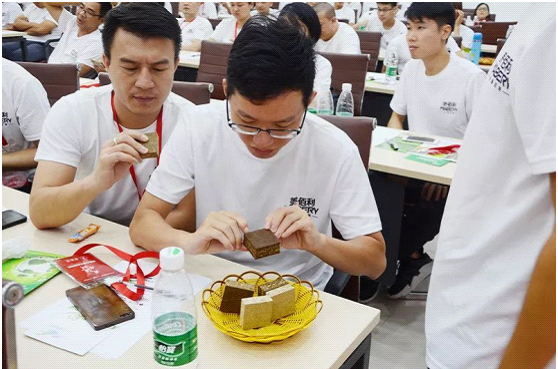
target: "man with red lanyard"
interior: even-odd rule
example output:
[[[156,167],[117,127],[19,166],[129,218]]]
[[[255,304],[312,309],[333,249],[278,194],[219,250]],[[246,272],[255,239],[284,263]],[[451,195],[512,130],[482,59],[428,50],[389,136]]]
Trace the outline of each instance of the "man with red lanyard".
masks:
[[[158,163],[158,159],[141,159],[140,154],[145,153],[145,147],[139,143],[147,140],[145,133],[157,131],[159,138],[159,151],[167,141],[179,117],[195,105],[170,92],[179,58],[180,42],[180,30],[177,20],[162,6],[151,3],[132,3],[114,8],[107,14],[103,34],[103,61],[111,78],[112,85],[83,90],[62,98],[53,106],[45,120],[41,142],[35,159],[39,162],[30,199],[30,217],[37,228],[57,227],[69,223],[83,211],[123,224],[130,222],[151,174]]]
[[[198,10],[200,7],[201,3],[197,2],[180,2],[180,10],[184,17],[183,19],[178,19],[181,30],[182,38],[182,50],[193,51],[201,51],[201,41],[209,38],[213,34],[213,29],[210,22],[202,16],[198,16]]]
[[[234,17],[223,19],[217,26],[211,35],[211,39],[217,42],[226,43],[233,43],[243,26],[250,17],[250,11],[254,6],[254,2],[231,2],[229,5],[231,13]]]

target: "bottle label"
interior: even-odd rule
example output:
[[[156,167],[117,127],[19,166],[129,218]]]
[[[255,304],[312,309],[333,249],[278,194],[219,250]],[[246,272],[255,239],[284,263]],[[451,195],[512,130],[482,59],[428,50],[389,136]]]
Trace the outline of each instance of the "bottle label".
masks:
[[[386,75],[389,77],[396,77],[397,75],[397,66],[386,66]]]
[[[316,108],[312,107],[308,107],[308,112],[311,113],[316,114],[317,112]]]
[[[337,115],[340,116],[353,116],[353,114],[349,112],[338,112]]]
[[[192,361],[196,358],[198,353],[197,346],[197,328],[195,318],[190,314],[182,312],[170,312],[157,317],[154,322],[154,358],[160,364],[168,366],[178,366],[186,364]]]

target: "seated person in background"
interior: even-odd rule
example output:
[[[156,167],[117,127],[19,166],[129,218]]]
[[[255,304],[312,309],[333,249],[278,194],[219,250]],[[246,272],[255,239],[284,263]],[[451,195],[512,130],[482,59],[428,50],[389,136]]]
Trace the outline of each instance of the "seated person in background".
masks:
[[[233,43],[240,32],[243,26],[250,17],[250,12],[254,5],[254,2],[231,2],[229,5],[231,13],[234,17],[225,18],[217,25],[210,38],[213,41],[224,43]]]
[[[207,19],[216,19],[218,18],[217,14],[217,10],[214,2],[199,2],[200,5],[198,9],[198,15]]]
[[[2,2],[2,29],[7,29],[11,27],[16,18],[23,14],[23,10],[18,3],[10,2]]]
[[[352,8],[348,6],[343,6],[346,4],[343,2],[334,2],[333,4],[335,12],[335,17],[339,20],[341,19],[350,21],[349,22],[349,24],[354,24],[355,20],[355,12]]]
[[[8,29],[19,31],[23,31],[27,33],[27,61],[40,61],[46,59],[45,46],[46,41],[60,38],[64,28],[64,24],[59,25],[59,18],[71,14],[60,5],[49,3],[44,3],[36,2],[28,5],[21,15],[17,17],[13,23]],[[7,42],[2,44],[2,57],[15,61],[21,61],[23,60],[20,42]]]
[[[391,55],[392,52],[395,52],[398,58],[398,74],[401,75],[407,62],[412,59],[407,38],[407,33],[404,33],[397,36],[391,40],[385,54],[387,56]],[[459,54],[460,49],[453,37],[448,37],[446,45],[446,50],[451,53]],[[385,72],[385,64],[382,68],[383,72]]]
[[[486,75],[478,66],[465,59],[447,51],[446,44],[455,23],[455,11],[451,3],[421,3],[415,2],[407,9],[408,26],[407,39],[412,59],[406,65],[397,87],[390,105],[393,111],[387,127],[403,129],[403,122],[408,118],[409,131],[462,139],[472,112],[473,101]],[[405,195],[405,207],[401,233],[399,253],[399,267],[396,280],[388,292],[392,298],[404,297],[431,273],[432,259],[423,251],[423,245],[435,237],[438,232],[448,190],[448,187],[411,179],[407,185]]]
[[[57,45],[48,59],[48,63],[64,63],[79,64],[80,77],[90,76],[95,77],[94,65],[91,59],[98,60],[102,58],[103,50],[101,37],[101,33],[98,27],[103,23],[104,18],[108,11],[112,9],[112,5],[107,2],[88,2],[77,5],[76,16],[69,15],[63,35]]]
[[[362,17],[354,27],[356,29],[362,29],[363,26],[365,31],[382,32],[380,48],[382,50],[386,50],[391,40],[399,35],[407,32],[407,28],[403,22],[396,19],[396,15],[399,9],[398,7],[398,3],[394,2],[386,3],[388,2],[378,2],[377,4],[378,8],[370,13],[368,17]]]
[[[484,3],[479,3],[475,9],[474,15],[478,17],[479,22],[485,22],[489,20],[490,11],[489,8],[488,4]]]
[[[220,2],[218,6],[217,14],[217,18],[221,19],[223,18],[232,17],[231,10],[228,2]]]
[[[183,15],[183,19],[179,18],[179,25],[181,29],[182,41],[182,50],[193,51],[201,51],[201,41],[208,39],[214,31],[208,19],[197,15],[201,4],[198,2],[180,2],[180,11]]]
[[[284,17],[293,23],[302,26],[305,33],[310,39],[314,46],[319,39],[321,32],[321,26],[316,12],[307,4],[298,2],[294,2],[286,5],[280,13],[280,17]],[[315,65],[316,63],[316,73],[313,86],[313,91],[318,92],[324,90],[329,90],[331,86],[332,65],[326,58],[316,53]],[[314,99],[310,104],[311,107],[315,107],[316,99]]]
[[[25,171],[21,176],[26,180],[34,171],[27,171],[31,168],[35,168],[37,164],[34,160],[44,121],[50,107],[46,92],[41,83],[21,66],[3,58],[2,63],[2,169],[3,179],[14,174],[10,171]]]
[[[273,4],[273,2],[256,2],[255,5],[255,9],[250,12],[251,16],[257,15],[266,16],[272,19],[277,19],[277,18],[279,14],[279,10],[271,8]]]
[[[166,144],[176,123],[194,104],[170,92],[178,63],[180,46],[180,30],[177,20],[163,7],[153,3],[132,3],[116,7],[107,14],[103,33],[104,61],[113,84],[101,87],[82,90],[60,99],[52,108],[47,116],[36,158],[38,165],[30,200],[30,217],[36,227],[41,229],[60,226],[72,221],[83,211],[123,224],[130,222],[151,174],[157,163],[156,159],[140,159],[147,149],[139,143],[147,140],[144,133],[157,132],[159,136],[159,149]]]
[[[456,13],[456,19],[454,27],[454,31],[452,32],[452,36],[461,36],[462,38],[461,48],[471,49],[473,42],[474,32],[471,28],[467,27],[464,23],[464,14],[461,2],[454,2],[453,5],[455,9]]]
[[[315,47],[316,51],[321,52],[333,53],[354,54],[361,54],[360,41],[358,36],[354,30],[347,24],[337,20],[333,6],[328,3],[322,2],[315,5],[314,7],[319,19],[321,27],[321,36]]]
[[[155,250],[171,245],[182,247],[188,254],[217,253],[222,257],[262,271],[271,270],[296,275],[322,290],[331,276],[334,267],[354,275],[366,275],[376,279],[384,270],[386,261],[380,220],[371,188],[356,146],[347,135],[332,124],[312,114],[305,114],[309,102],[315,95],[312,90],[315,76],[314,53],[311,40],[282,16],[276,22],[261,16],[248,21],[231,48],[224,88],[228,98],[225,103],[200,106],[188,113],[192,118],[178,124],[162,156],[160,164],[153,174],[130,227],[131,240],[138,246]],[[244,232],[261,228],[268,228],[281,240],[282,250],[279,254],[256,260],[242,247]],[[164,220],[174,218],[175,224],[196,222],[197,230],[191,233],[174,228]],[[332,220],[347,242],[331,238]],[[195,186],[195,200],[185,204],[183,200]]]

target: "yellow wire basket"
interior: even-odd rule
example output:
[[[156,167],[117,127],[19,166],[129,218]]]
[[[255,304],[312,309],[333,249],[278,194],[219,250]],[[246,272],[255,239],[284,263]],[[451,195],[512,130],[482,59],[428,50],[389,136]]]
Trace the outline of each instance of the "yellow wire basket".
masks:
[[[202,309],[218,330],[232,337],[245,342],[253,342],[266,343],[283,340],[310,326],[313,321],[322,308],[323,304],[319,297],[319,292],[315,290],[310,282],[301,280],[293,275],[286,274],[282,275],[272,271],[261,274],[255,271],[248,271],[239,275],[233,274],[227,276],[222,280],[214,282],[209,289],[205,289],[202,294]],[[240,325],[238,314],[221,312],[219,309],[224,290],[225,282],[228,280],[245,282],[255,285],[255,295],[257,295],[257,287],[265,283],[272,281],[278,278],[283,278],[295,288],[296,299],[294,313],[278,320],[267,326],[255,329],[244,330]]]

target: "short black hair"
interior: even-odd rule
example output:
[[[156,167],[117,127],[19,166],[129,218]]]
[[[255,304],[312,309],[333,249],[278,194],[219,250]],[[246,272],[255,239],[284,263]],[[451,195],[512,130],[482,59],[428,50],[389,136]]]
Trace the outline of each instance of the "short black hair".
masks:
[[[439,28],[445,25],[450,25],[452,31],[453,31],[455,22],[455,10],[451,2],[413,2],[409,7],[405,13],[406,18],[412,21],[419,22],[423,20],[423,18],[433,20],[436,22]]]
[[[106,17],[102,34],[103,47],[105,55],[110,59],[110,49],[112,45],[116,31],[120,28],[141,38],[167,38],[173,41],[175,48],[175,59],[178,59],[181,46],[181,31],[176,18],[167,10],[162,6],[156,3],[131,3],[118,6],[109,11]]]
[[[99,2],[100,6],[100,9],[99,14],[100,18],[104,18],[108,12],[112,9],[112,4],[109,2]]]
[[[392,6],[392,8],[397,7],[398,5],[398,3],[396,2],[377,2],[377,4],[387,4]]]
[[[490,10],[488,4],[486,3],[479,3],[476,7],[474,13],[472,14],[476,15],[477,11],[480,6],[485,5],[487,8],[489,14],[490,14]]]
[[[302,33],[299,26],[294,25],[283,17],[275,21],[263,16],[253,16],[246,23],[237,37],[232,46],[228,60],[227,77],[227,96],[231,96],[236,91],[244,97],[254,102],[264,102],[289,91],[301,91],[303,96],[303,106],[307,108],[312,93],[315,75],[315,54],[311,40]]]
[[[305,3],[297,2],[286,4],[282,10],[279,16],[284,17],[291,20],[291,23],[294,20],[302,22],[307,28],[309,33],[310,38],[314,44],[320,39],[321,31],[321,27],[319,19],[316,13],[312,7]]]

